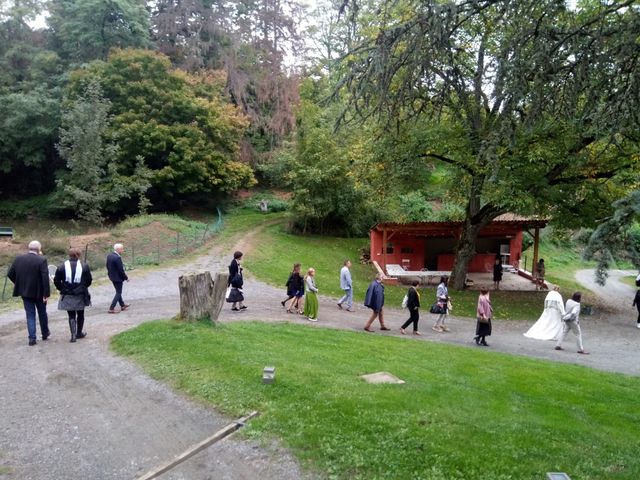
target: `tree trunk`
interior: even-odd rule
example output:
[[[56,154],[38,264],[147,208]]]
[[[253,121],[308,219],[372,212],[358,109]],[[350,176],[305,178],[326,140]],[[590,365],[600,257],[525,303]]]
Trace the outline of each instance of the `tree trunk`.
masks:
[[[472,180],[466,212],[465,220],[458,241],[452,274],[451,278],[448,285],[455,290],[462,290],[464,287],[469,264],[475,253],[475,247],[479,232],[483,227],[487,225],[495,218],[503,212],[501,208],[491,204],[486,204],[481,207],[481,196],[484,185],[484,176],[480,175],[475,175]]]
[[[480,225],[474,225],[468,218],[464,225],[457,244],[455,258],[451,278],[448,285],[455,290],[462,290],[464,287],[468,266],[475,253],[475,246],[478,234],[480,229]]]
[[[215,283],[212,279],[209,271],[188,273],[179,277],[180,305],[180,317],[186,321],[195,321],[201,319],[208,318],[215,322],[218,317],[224,301],[225,292],[227,287],[228,274],[216,274],[216,278]]]
[[[212,302],[210,316],[212,322],[217,321],[220,313],[225,302],[225,295],[229,279],[229,273],[216,273],[214,283],[212,295]]]

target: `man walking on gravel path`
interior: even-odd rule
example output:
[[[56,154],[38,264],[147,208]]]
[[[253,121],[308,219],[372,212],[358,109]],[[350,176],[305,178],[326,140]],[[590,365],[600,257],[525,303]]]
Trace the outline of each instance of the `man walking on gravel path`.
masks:
[[[372,323],[377,317],[381,326],[380,330],[385,331],[391,330],[385,325],[383,308],[384,304],[384,287],[382,283],[382,274],[377,273],[374,280],[370,284],[366,292],[364,305],[372,310],[371,315],[363,329],[368,332],[374,332],[371,328]]]
[[[555,350],[563,350],[562,344],[569,330],[573,331],[577,338],[577,343],[578,349],[577,353],[586,355],[588,354],[583,347],[581,331],[579,322],[580,308],[581,292],[575,292],[571,299],[567,300],[565,308],[565,313],[562,317],[563,325],[563,329],[558,339]]]
[[[106,261],[106,266],[109,278],[112,282],[115,289],[115,294],[111,303],[108,313],[114,314],[119,312],[115,310],[116,304],[120,305],[122,311],[126,310],[130,305],[125,303],[122,296],[123,282],[128,281],[128,277],[125,272],[123,262],[121,256],[124,250],[124,246],[120,243],[116,243],[114,246],[114,251],[108,254]]]
[[[353,294],[352,279],[350,271],[351,261],[347,259],[344,261],[344,265],[341,270],[340,275],[340,287],[345,293],[343,297],[339,300],[337,304],[338,308],[343,309],[342,305],[346,302],[347,311],[353,311]]]
[[[38,316],[43,341],[47,339],[50,335],[46,305],[47,300],[50,295],[50,287],[47,260],[41,253],[41,243],[35,240],[28,244],[28,253],[17,257],[8,271],[7,276],[14,284],[13,296],[18,296],[22,297],[27,322],[29,346],[36,345],[36,309]]]

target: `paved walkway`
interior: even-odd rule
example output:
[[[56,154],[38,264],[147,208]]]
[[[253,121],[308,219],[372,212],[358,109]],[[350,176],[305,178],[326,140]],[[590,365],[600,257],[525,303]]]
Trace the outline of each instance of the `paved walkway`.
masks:
[[[169,459],[211,434],[232,420],[182,397],[144,374],[139,368],[108,351],[109,338],[144,321],[175,316],[179,309],[177,279],[181,273],[204,269],[224,271],[229,260],[212,253],[184,266],[132,272],[130,282],[125,285],[124,296],[132,305],[131,309],[118,315],[108,315],[105,311],[113,293],[110,284],[92,287],[94,307],[87,310],[86,328],[89,337],[69,345],[65,313],[50,307],[52,339],[28,348],[22,310],[0,315],[0,348],[3,354],[0,383],[0,465],[9,467],[13,473],[9,478],[32,479],[112,479],[132,478]],[[571,350],[560,352],[553,350],[553,343],[527,339],[522,335],[533,322],[497,321],[490,342],[491,350],[568,363],[633,375],[640,375],[640,330],[636,329],[631,303],[633,289],[617,281],[622,272],[612,274],[608,288],[596,291],[610,300],[614,294],[620,311],[586,317],[582,321],[586,347],[593,354],[581,357]],[[304,478],[296,460],[278,446],[267,448],[232,437],[201,453],[162,478],[171,479],[289,479]],[[299,316],[285,313],[279,303],[284,291],[249,278],[244,286],[249,310],[237,313],[225,308],[220,321],[290,321],[318,328],[337,328],[361,332],[369,311],[359,305],[353,314],[339,310],[331,298],[321,298],[319,322],[313,324]],[[420,322],[424,337],[407,336],[407,341],[442,342],[478,349],[472,341],[475,320],[452,317],[449,321],[450,333],[441,334],[431,331],[432,316],[424,313]],[[401,336],[398,329],[407,315],[400,309],[387,309],[386,320],[392,331],[378,334]],[[580,272],[577,278],[588,284],[588,273]]]

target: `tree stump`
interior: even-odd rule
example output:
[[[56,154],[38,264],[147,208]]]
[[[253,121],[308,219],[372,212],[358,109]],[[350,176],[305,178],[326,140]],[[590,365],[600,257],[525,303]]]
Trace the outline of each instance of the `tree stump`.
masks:
[[[213,289],[210,317],[212,321],[217,321],[220,313],[225,302],[225,295],[228,284],[229,278],[229,273],[217,273],[215,277]]]
[[[225,294],[227,286],[228,274],[217,274],[214,282],[209,271],[199,272],[188,273],[179,277],[180,305],[180,317],[186,321],[195,321],[203,318],[208,317],[213,321],[217,320],[225,299]]]

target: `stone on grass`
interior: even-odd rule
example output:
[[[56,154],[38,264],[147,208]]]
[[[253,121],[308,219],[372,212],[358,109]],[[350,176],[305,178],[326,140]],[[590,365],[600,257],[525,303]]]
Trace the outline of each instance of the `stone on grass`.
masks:
[[[262,380],[264,384],[273,384],[275,380],[275,367],[270,366],[266,366],[263,370],[263,375]]]
[[[360,376],[368,383],[375,384],[403,384],[406,382],[400,379],[394,375],[388,372],[375,372],[377,373],[368,374]]]

